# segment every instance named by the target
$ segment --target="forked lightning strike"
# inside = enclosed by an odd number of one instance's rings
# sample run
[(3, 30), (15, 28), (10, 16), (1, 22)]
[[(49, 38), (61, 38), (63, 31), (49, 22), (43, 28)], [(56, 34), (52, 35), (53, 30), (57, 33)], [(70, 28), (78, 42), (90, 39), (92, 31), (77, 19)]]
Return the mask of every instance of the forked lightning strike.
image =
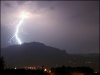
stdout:
[(19, 45), (20, 44), (22, 43), (18, 36), (18, 34), (19, 28), (22, 23), (24, 18), (22, 18), (18, 25), (17, 24), (15, 35), (16, 39)]
[(27, 15), (28, 14), (23, 13), (25, 14), (22, 14), (21, 19), (16, 27), (16, 30), (14, 35), (10, 40), (9, 42), (12, 44), (11, 41), (14, 37), (15, 37), (18, 44), (22, 44), (22, 43), (19, 37), (18, 36), (19, 28), (21, 25), (25, 17), (26, 19)]

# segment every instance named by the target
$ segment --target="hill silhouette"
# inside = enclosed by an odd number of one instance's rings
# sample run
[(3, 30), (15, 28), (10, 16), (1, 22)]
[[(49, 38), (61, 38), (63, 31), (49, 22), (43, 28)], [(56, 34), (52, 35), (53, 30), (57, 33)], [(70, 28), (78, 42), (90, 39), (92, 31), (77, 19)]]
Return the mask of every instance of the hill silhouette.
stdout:
[(6, 48), (3, 48), (2, 51), (2, 57), (3, 55), (6, 61), (6, 65), (7, 63), (6, 67), (12, 68), (16, 67), (20, 67), (19, 68), (27, 66), (27, 67), (30, 66), (43, 66), (43, 65), (48, 68), (60, 66), (64, 65), (67, 66), (89, 66), (96, 69), (97, 70), (99, 69), (98, 64), (99, 66), (99, 54), (69, 54), (65, 52), (67, 51), (63, 50), (60, 50), (60, 49), (48, 46), (47, 46), (44, 44), (37, 42), (33, 42), (29, 43), (25, 43), (21, 45), (12, 45)]

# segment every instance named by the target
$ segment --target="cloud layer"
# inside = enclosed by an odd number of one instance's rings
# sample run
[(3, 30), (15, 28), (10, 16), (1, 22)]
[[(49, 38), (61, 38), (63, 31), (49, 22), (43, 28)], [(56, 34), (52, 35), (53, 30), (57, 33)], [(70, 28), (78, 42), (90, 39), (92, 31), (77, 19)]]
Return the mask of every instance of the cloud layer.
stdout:
[[(9, 28), (9, 25), (5, 25), (11, 23), (12, 23), (17, 20), (20, 16), (21, 12), (26, 11), (31, 14), (30, 15), (29, 18), (25, 19), (22, 25), (23, 29), (29, 34), (24, 34), (20, 32), (19, 36), (23, 43), (26, 42), (31, 42), (35, 41), (43, 43), (50, 46), (56, 47), (61, 49), (65, 49), (68, 53), (84, 53), (95, 52), (99, 52), (99, 5), (98, 1), (2, 1), (1, 4), (1, 23), (3, 28), (6, 29), (8, 28), (8, 30), (4, 31), (9, 33), (7, 34), (5, 34), (3, 29), (1, 37), (2, 41), (4, 41), (3, 38), (4, 38), (8, 40), (10, 39), (7, 37), (11, 37), (14, 34), (15, 28), (17, 24), (14, 25)], [(2, 47), (5, 47), (5, 44), (8, 42), (2, 42)]]

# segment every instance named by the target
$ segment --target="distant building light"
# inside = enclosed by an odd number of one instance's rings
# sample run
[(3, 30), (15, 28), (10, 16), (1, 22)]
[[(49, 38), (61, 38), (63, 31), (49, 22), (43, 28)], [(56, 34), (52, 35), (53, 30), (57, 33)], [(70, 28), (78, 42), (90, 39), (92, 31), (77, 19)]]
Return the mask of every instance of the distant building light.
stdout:
[(33, 67), (34, 70), (36, 70), (36, 67)]
[(56, 67), (58, 66), (57, 64)]
[(90, 63), (92, 62), (87, 62)]
[(45, 73), (47, 70), (48, 69), (44, 69)]
[(17, 69), (16, 66), (15, 69)]
[(69, 62), (71, 62), (70, 60)]
[(74, 64), (75, 64), (75, 63), (74, 62)]
[(73, 73), (70, 74), (72, 75), (84, 75), (84, 73), (73, 72)]
[(49, 73), (51, 73), (51, 70), (49, 70)]
[(99, 72), (94, 72), (97, 73)]

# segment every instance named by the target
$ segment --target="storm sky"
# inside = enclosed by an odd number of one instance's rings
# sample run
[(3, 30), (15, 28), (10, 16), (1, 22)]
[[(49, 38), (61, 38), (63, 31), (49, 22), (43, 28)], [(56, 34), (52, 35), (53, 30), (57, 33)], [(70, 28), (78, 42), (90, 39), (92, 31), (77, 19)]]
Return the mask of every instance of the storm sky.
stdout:
[[(54, 47), (64, 50), (62, 49), (66, 50), (67, 53), (99, 53), (99, 1), (1, 1), (1, 44), (2, 48), (6, 47), (10, 45), (11, 44), (7, 42), (11, 39), (10, 38), (14, 35), (16, 29), (17, 23), (14, 25), (8, 25), (9, 23), (12, 24), (20, 18), (20, 14), (24, 11), (28, 13), (29, 13), (29, 17), (25, 19), (24, 20), (19, 30), (19, 34), (18, 35), (22, 42), (22, 43), (29, 42), (37, 42), (44, 43), (45, 45)], [(21, 32), (22, 27), (26, 33)], [(12, 41), (14, 45), (14, 43), (16, 42)]]

